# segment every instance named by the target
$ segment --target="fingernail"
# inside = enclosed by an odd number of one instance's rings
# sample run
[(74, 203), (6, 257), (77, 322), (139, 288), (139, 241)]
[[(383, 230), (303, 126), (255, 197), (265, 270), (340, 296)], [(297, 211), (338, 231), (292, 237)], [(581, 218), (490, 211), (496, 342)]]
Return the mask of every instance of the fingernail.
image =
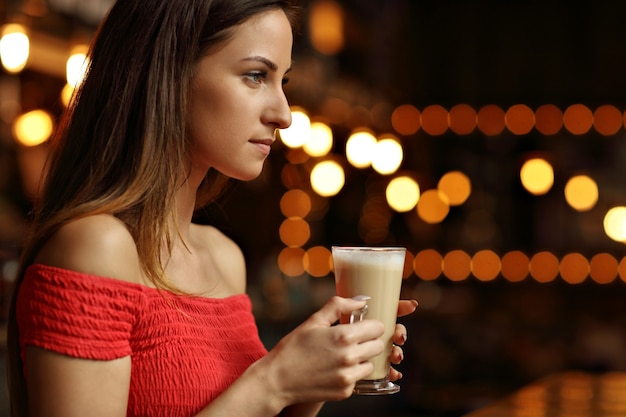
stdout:
[(415, 307), (417, 308), (419, 304), (418, 301), (413, 299), (412, 301), (411, 299), (411, 301), (414, 306)]
[(408, 337), (407, 334), (402, 334), (401, 337), (403, 344), (406, 342)]

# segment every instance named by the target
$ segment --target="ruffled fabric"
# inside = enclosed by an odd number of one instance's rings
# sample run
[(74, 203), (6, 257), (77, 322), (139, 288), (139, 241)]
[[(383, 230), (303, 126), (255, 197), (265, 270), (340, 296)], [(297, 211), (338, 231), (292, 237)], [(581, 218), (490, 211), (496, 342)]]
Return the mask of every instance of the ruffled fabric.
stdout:
[(197, 413), (221, 393), (253, 363), (267, 353), (259, 338), (249, 297), (243, 294), (221, 299), (177, 295), (133, 283), (36, 264), (27, 269), (17, 300), (17, 315), (23, 356), (25, 346), (32, 345), (73, 357), (96, 360), (110, 360), (130, 355), (132, 363), (128, 410), (127, 416), (190, 416)]

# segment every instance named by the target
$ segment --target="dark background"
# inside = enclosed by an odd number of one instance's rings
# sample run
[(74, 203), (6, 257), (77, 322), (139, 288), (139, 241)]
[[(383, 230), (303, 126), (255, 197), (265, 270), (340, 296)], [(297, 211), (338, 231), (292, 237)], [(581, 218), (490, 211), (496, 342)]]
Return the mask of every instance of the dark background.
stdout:
[[(337, 56), (328, 57), (313, 50), (308, 40), (306, 23), (295, 47), (293, 72), (287, 90), (291, 104), (305, 106), (312, 114), (321, 113), (328, 97), (340, 97), (352, 106), (370, 107), (379, 102), (392, 106), (409, 103), (420, 109), (436, 103), (447, 108), (465, 102), (476, 109), (491, 103), (505, 108), (520, 103), (533, 108), (550, 103), (563, 109), (578, 102), (592, 109), (608, 103), (626, 111), (626, 1), (438, 1), (402, 0), (376, 1), (340, 0), (345, 14), (346, 46)], [(588, 281), (576, 286), (559, 279), (544, 285), (529, 279), (512, 285), (500, 277), (487, 284), (471, 278), (457, 284), (442, 277), (430, 283), (412, 275), (403, 282), (403, 297), (419, 299), (422, 305), (414, 315), (400, 320), (409, 328), (400, 394), (387, 398), (356, 398), (326, 405), (321, 416), (460, 416), (545, 375), (570, 368), (591, 371), (626, 370), (625, 283), (619, 279), (605, 286)], [(393, 214), (388, 241), (405, 246), (413, 253), (430, 247), (440, 251), (491, 249), (500, 254), (513, 249), (532, 254), (545, 249), (559, 256), (575, 250), (589, 257), (607, 251), (621, 261), (624, 251), (623, 244), (611, 241), (601, 230), (602, 218), (609, 206), (626, 203), (624, 176), (626, 149), (624, 129), (607, 138), (593, 131), (577, 137), (564, 130), (547, 137), (534, 130), (521, 137), (507, 132), (489, 137), (477, 131), (464, 137), (449, 133), (434, 138), (421, 131), (403, 139), (406, 155), (403, 168), (415, 172), (423, 183), (432, 187), (443, 173), (460, 169), (472, 179), (473, 195), (464, 206), (455, 208), (441, 225), (427, 225), (408, 215)], [(287, 189), (280, 180), (287, 150), (278, 146), (273, 152), (262, 177), (249, 183), (234, 183), (221, 202), (202, 213), (202, 220), (216, 224), (240, 244), (248, 259), (249, 285), (261, 334), (269, 348), (319, 306), (334, 292), (332, 277), (285, 277), (276, 270), (276, 256), (283, 247), (277, 232), (282, 219), (278, 201)], [(18, 254), (32, 200), (23, 190), (18, 162), (21, 152), (10, 135), (10, 120), (0, 121), (0, 246), (5, 277)], [(345, 191), (326, 201), (324, 216), (314, 221), (310, 245), (330, 246), (334, 242), (362, 243), (358, 234), (358, 216), (365, 202), (365, 190), (382, 179), (370, 171), (350, 171)], [(58, 94), (65, 80), (43, 70), (30, 68), (17, 76), (0, 74), (3, 85), (18, 83), (23, 111), (42, 107), (59, 114)], [(97, 19), (85, 17), (79, 2), (50, 1), (47, 15), (31, 20), (39, 31), (64, 39), (93, 30)], [(548, 154), (556, 169), (554, 189), (543, 197), (530, 197), (517, 180), (520, 163), (528, 153)], [(592, 211), (580, 214), (567, 207), (561, 195), (567, 177), (583, 171), (597, 179), (601, 199)], [(496, 233), (480, 241), (463, 232), (463, 226), (476, 210), (484, 210)], [(348, 125), (332, 125), (339, 152), (351, 129)], [(0, 2), (1, 13), (7, 19), (20, 2)], [(384, 132), (392, 129), (383, 122), (375, 127)], [(5, 299), (11, 282), (4, 281)]]

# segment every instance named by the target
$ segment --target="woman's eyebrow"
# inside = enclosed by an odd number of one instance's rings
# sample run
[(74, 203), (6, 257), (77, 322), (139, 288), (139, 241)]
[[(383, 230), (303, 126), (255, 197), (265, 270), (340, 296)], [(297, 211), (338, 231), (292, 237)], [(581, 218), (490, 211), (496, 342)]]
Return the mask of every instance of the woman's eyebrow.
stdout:
[[(245, 58), (244, 57), (243, 61), (257, 61), (262, 63), (267, 66), (270, 70), (275, 71), (279, 70), (278, 69), (278, 65), (272, 61), (265, 57), (261, 56), (253, 56)], [(291, 66), (284, 72), (286, 73), (290, 71), (291, 71), (292, 67)]]

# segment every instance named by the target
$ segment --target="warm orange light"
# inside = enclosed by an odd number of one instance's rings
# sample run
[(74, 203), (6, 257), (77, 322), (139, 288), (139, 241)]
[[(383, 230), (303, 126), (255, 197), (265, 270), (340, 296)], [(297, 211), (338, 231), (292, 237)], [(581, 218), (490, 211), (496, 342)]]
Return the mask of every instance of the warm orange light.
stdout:
[(492, 136), (498, 135), (504, 130), (505, 124), (505, 113), (498, 105), (486, 105), (479, 110), (477, 117), (478, 117), (478, 121), (477, 125), (480, 131), (487, 135)]
[(596, 109), (593, 115), (593, 123), (596, 131), (605, 136), (610, 136), (616, 134), (622, 127), (622, 113), (615, 106), (609, 105), (602, 105)]
[(568, 204), (577, 211), (587, 211), (594, 207), (598, 200), (598, 187), (595, 181), (586, 175), (577, 175), (568, 180), (564, 190), (565, 197)]
[(497, 254), (490, 250), (482, 250), (474, 254), (471, 261), (471, 271), (476, 278), (481, 281), (492, 281), (498, 276), (501, 270), (501, 266), (500, 259)]
[(303, 257), (303, 265), (306, 271), (313, 277), (323, 277), (329, 275), (331, 268), (331, 253), (327, 248), (320, 246), (315, 246), (306, 251)]
[(420, 193), (419, 184), (412, 178), (408, 176), (400, 176), (391, 180), (388, 185), (385, 193), (387, 202), (392, 209), (399, 212), (407, 212), (413, 210), (419, 201)]
[(589, 264), (586, 258), (579, 253), (570, 253), (561, 258), (560, 269), (561, 277), (567, 282), (571, 284), (578, 284), (583, 282), (589, 274)]
[(520, 179), (525, 189), (535, 195), (542, 195), (547, 193), (552, 187), (554, 183), (554, 171), (552, 165), (544, 159), (540, 158), (533, 158), (526, 161), (520, 170)]
[(310, 9), (309, 16), (309, 37), (314, 48), (323, 54), (330, 55), (335, 55), (344, 47), (343, 21), (344, 17), (342, 7), (337, 3), (330, 0), (321, 0), (323, 1), (314, 2)]
[(438, 190), (428, 190), (422, 194), (417, 204), (417, 212), (420, 218), (427, 223), (434, 224), (442, 222), (449, 213), (450, 207), (446, 196)]
[(511, 132), (517, 135), (524, 135), (530, 132), (535, 123), (533, 111), (527, 106), (522, 104), (517, 104), (510, 107), (505, 114), (505, 121), (508, 128)]
[(303, 264), (303, 260), (305, 253), (304, 249), (300, 248), (284, 248), (280, 253), (278, 257), (278, 265), (281, 272), (286, 275), (294, 277), (297, 276), (302, 275), (305, 271)]
[(391, 116), (391, 122), (393, 127), (399, 134), (406, 135), (412, 135), (419, 131), (421, 114), (417, 108), (409, 104), (405, 104), (397, 107), (393, 112)]
[(530, 264), (530, 274), (535, 280), (541, 283), (545, 283), (553, 281), (557, 276), (559, 272), (559, 261), (555, 255), (546, 251), (536, 253), (531, 259)]
[(292, 218), (285, 219), (279, 228), (279, 234), (282, 242), (289, 247), (296, 247), (304, 245), (310, 237), (310, 228), (308, 224), (304, 219), (296, 217), (290, 217)]
[(460, 104), (452, 107), (449, 112), (449, 125), (451, 130), (458, 135), (466, 135), (472, 133), (475, 129), (477, 125), (477, 114), (473, 107), (466, 104)]
[(439, 105), (430, 105), (423, 109), (421, 116), (422, 129), (431, 136), (436, 136), (444, 134), (448, 128), (448, 113), (446, 109)]
[(587, 106), (580, 104), (575, 104), (568, 107), (565, 111), (563, 117), (563, 122), (566, 129), (571, 133), (577, 135), (581, 135), (587, 133), (593, 125), (593, 115), (591, 111)]
[(295, 189), (286, 192), (282, 197), (280, 201), (280, 205), (281, 211), (285, 217), (294, 217), (305, 218), (311, 210), (311, 199), (307, 193), (299, 189)]
[(501, 262), (502, 274), (504, 278), (511, 282), (519, 282), (524, 280), (528, 275), (530, 262), (527, 255), (520, 251), (512, 251), (505, 254), (502, 258)]
[(41, 144), (48, 140), (52, 133), (54, 128), (54, 121), (51, 114), (44, 110), (34, 110), (21, 115), (13, 122), (13, 133), (16, 140), (22, 145), (29, 147), (36, 146)]
[(471, 258), (467, 253), (461, 250), (453, 250), (446, 254), (443, 259), (443, 273), (452, 281), (463, 281), (471, 274)]
[(436, 279), (443, 273), (443, 259), (441, 254), (435, 250), (431, 249), (426, 249), (417, 253), (413, 261), (413, 267), (417, 276), (426, 281), (431, 281)]
[(469, 197), (471, 193), (471, 183), (467, 175), (460, 171), (452, 171), (443, 175), (439, 181), (437, 187), (439, 191), (446, 195), (450, 206), (457, 206), (463, 204)]
[(545, 104), (536, 109), (535, 114), (535, 128), (541, 133), (545, 135), (553, 135), (559, 132), (563, 126), (563, 113), (557, 106), (550, 104)]
[(611, 254), (605, 253), (601, 253), (594, 255), (590, 261), (590, 277), (596, 282), (600, 284), (607, 284), (614, 281), (618, 274), (618, 262)]

